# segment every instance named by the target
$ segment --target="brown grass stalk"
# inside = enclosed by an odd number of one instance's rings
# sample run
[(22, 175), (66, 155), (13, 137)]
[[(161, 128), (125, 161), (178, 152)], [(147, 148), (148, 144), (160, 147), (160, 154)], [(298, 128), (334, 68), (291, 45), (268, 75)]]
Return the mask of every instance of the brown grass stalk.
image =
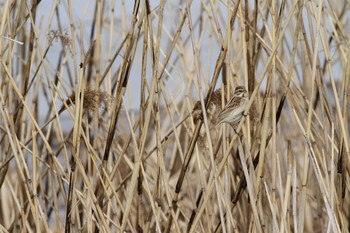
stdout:
[[(349, 158), (349, 86), (350, 63), (348, 19), (349, 3), (345, 1), (230, 1), (85, 1), (2, 1), (0, 10), (0, 232), (240, 232), (349, 232), (350, 217)], [(241, 121), (231, 127), (227, 124), (215, 125), (217, 115), (229, 100), (238, 84), (248, 89), (249, 102)]]

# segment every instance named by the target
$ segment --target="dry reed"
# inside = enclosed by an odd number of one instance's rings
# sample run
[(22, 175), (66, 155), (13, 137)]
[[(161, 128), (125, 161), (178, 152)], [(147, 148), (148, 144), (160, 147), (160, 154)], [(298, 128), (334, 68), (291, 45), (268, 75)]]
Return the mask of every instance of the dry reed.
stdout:
[[(85, 1), (53, 1), (49, 7), (46, 1), (2, 1), (0, 7), (0, 232), (288, 232), (350, 232), (350, 180), (349, 123), (350, 32), (347, 26), (350, 14), (348, 1), (185, 1)], [(232, 128), (226, 124), (215, 126), (217, 114), (228, 101), (236, 85), (244, 85), (249, 92), (250, 102), (240, 123)]]

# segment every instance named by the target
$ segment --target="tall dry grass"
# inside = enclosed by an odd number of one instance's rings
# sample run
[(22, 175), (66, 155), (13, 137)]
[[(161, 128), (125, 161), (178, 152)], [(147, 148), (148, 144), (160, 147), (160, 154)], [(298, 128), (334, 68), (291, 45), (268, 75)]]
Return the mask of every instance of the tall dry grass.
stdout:
[[(350, 232), (349, 153), (349, 102), (350, 52), (349, 1), (163, 1), (51, 1), (0, 1), (0, 63), (0, 232), (295, 232)], [(234, 131), (229, 125), (214, 126), (216, 115), (228, 100), (236, 85), (245, 85), (249, 91), (250, 101), (245, 116)]]

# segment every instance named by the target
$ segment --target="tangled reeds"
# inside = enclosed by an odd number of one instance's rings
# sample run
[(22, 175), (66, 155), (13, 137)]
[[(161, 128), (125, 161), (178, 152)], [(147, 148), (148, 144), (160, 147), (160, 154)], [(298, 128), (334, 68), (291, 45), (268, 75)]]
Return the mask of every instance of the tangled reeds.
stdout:
[[(266, 232), (349, 232), (350, 221), (349, 102), (350, 50), (347, 23), (350, 9), (348, 1), (163, 1), (87, 1), (83, 3), (69, 0), (50, 3), (46, 1), (5, 1), (0, 4), (0, 173), (0, 232)], [(231, 126), (225, 123), (216, 125), (218, 114), (231, 98), (237, 85), (247, 89), (248, 102), (239, 122)]]

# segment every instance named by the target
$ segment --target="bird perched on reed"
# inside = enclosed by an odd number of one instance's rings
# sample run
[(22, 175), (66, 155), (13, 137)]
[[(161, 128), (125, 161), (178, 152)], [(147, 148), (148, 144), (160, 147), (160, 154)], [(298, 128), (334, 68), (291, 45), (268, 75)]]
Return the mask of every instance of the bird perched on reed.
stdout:
[(248, 96), (248, 94), (246, 90), (243, 86), (237, 86), (235, 89), (233, 97), (230, 100), (226, 105), (219, 113), (217, 117), (216, 124), (217, 125), (221, 124), (222, 123), (228, 123), (232, 125), (232, 126), (238, 124), (242, 118), (245, 110), (249, 101)]

